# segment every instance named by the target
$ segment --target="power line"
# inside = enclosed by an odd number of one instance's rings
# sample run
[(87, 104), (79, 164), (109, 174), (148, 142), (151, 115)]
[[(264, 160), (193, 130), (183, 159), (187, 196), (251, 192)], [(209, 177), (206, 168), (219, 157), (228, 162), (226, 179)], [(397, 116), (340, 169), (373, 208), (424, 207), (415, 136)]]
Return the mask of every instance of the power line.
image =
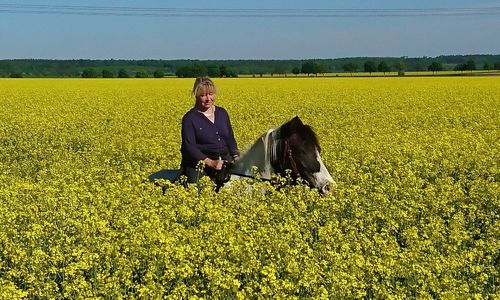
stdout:
[(235, 9), (216, 9), (182, 8), (151, 7), (107, 6), (89, 6), (55, 5), (15, 4), (0, 4), (0, 13), (21, 14), (37, 14), (70, 15), (111, 16), (182, 17), (223, 17), (232, 18), (236, 17), (259, 18), (343, 18), (366, 17), (417, 17), (440, 16), (475, 16), (500, 15), (500, 7), (448, 8), (424, 8), (390, 9), (322, 9), (309, 8), (295, 9), (251, 9), (247, 8)]

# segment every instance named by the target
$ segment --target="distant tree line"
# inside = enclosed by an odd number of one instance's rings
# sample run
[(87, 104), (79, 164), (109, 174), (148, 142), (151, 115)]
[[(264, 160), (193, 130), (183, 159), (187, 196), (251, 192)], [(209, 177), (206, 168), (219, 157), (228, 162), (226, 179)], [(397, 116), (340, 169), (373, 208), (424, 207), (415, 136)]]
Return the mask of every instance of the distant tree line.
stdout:
[(198, 63), (194, 63), (192, 64), (179, 67), (175, 73), (177, 77), (186, 78), (190, 78), (203, 76), (216, 77), (236, 77), (239, 75), (235, 71), (222, 64), (220, 65), (210, 64), (206, 66), (202, 64)]
[(195, 77), (199, 76), (222, 77), (234, 77), (241, 75), (263, 76), (264, 74), (272, 76), (283, 76), (304, 74), (310, 76), (334, 72), (344, 72), (348, 73), (365, 72), (370, 74), (376, 72), (397, 72), (403, 75), (405, 71), (430, 71), (435, 72), (447, 70), (463, 71), (476, 70), (500, 70), (500, 55), (453, 55), (451, 56), (423, 57), (412, 58), (408, 57), (363, 57), (328, 59), (300, 60), (53, 60), (31, 59), (0, 60), (0, 77), (58, 77), (121, 78), (134, 77), (138, 78), (151, 77)]
[[(119, 70), (116, 75), (114, 71), (106, 69), (103, 69), (100, 75), (97, 70), (93, 68), (87, 68), (82, 71), (81, 76), (83, 78), (96, 78), (100, 77), (105, 78), (128, 78), (132, 77), (139, 78), (147, 78), (151, 76), (147, 70), (139, 70), (135, 72), (132, 75), (124, 69)], [(163, 78), (165, 75), (163, 70), (158, 69), (153, 72), (153, 78)]]
[[(216, 77), (236, 77), (238, 76), (236, 72), (228, 68), (224, 65), (216, 66), (218, 65), (209, 65), (206, 67), (201, 64), (195, 63), (193, 64), (179, 67), (175, 73), (176, 77), (186, 78), (190, 78), (203, 76)], [(105, 78), (128, 78), (132, 77), (139, 78), (147, 78), (151, 77), (157, 78), (161, 78), (165, 77), (165, 72), (160, 69), (155, 70), (151, 75), (146, 69), (137, 70), (131, 74), (125, 69), (120, 69), (116, 74), (111, 70), (103, 69), (101, 74), (94, 68), (87, 68), (82, 71), (81, 76), (83, 78), (96, 78), (100, 77)]]

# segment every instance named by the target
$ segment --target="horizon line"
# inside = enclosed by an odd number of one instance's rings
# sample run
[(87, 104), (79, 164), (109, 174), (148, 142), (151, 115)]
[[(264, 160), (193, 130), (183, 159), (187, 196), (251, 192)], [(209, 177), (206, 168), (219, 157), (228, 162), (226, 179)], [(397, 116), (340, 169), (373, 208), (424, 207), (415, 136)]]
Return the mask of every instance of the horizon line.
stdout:
[(473, 53), (471, 54), (442, 54), (434, 56), (429, 55), (415, 56), (402, 55), (400, 56), (353, 56), (322, 58), (314, 57), (316, 58), (230, 58), (226, 59), (222, 58), (208, 58), (204, 59), (200, 58), (0, 58), (0, 61), (11, 60), (56, 60), (63, 61), (86, 60), (92, 61), (111, 60), (138, 61), (150, 60), (157, 61), (177, 61), (181, 60), (204, 61), (243, 61), (247, 60), (270, 61), (281, 60), (279, 61), (288, 60), (294, 61), (309, 60), (328, 60), (345, 59), (368, 58), (394, 58), (407, 59), (420, 58), (418, 59), (427, 58), (438, 58), (444, 56), (498, 56), (500, 53), (496, 54), (486, 53)]

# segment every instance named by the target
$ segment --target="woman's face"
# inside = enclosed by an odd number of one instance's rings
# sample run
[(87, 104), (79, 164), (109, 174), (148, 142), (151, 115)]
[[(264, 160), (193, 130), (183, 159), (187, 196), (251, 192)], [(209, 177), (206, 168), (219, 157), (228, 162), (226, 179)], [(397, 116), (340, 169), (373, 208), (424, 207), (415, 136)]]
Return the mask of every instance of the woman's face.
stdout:
[(214, 104), (215, 97), (215, 93), (206, 89), (207, 90), (202, 91), (197, 98), (197, 102), (198, 106), (201, 110), (205, 111), (211, 108)]

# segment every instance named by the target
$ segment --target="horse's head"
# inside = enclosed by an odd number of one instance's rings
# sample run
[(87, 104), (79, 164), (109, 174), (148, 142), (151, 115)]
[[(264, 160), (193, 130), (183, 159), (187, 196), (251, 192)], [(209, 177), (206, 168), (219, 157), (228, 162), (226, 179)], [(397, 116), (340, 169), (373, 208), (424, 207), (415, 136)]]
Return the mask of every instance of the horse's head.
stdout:
[(320, 155), (321, 149), (316, 136), (310, 126), (303, 124), (299, 117), (296, 116), (290, 121), (284, 124), (276, 131), (278, 139), (276, 146), (276, 154), (271, 164), (276, 172), (285, 175), (287, 169), (291, 170), (291, 177), (295, 180), (299, 177), (307, 182), (313, 188), (317, 188), (321, 194), (327, 194), (334, 183), (334, 181), (322, 161)]

